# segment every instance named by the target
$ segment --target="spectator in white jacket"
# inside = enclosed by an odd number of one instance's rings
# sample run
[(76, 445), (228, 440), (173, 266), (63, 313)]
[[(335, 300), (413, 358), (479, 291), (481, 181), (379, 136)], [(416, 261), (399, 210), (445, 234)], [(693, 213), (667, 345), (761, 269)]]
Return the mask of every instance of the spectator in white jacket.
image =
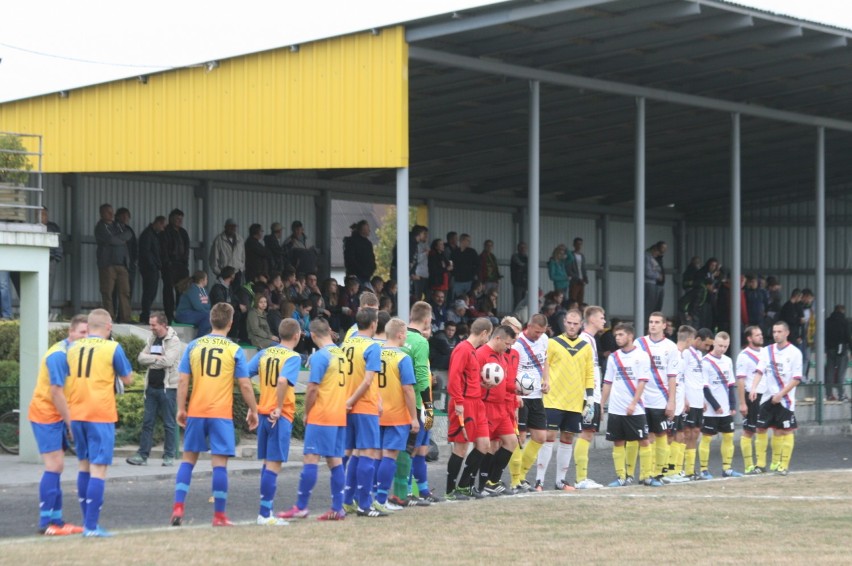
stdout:
[(233, 291), (245, 283), (244, 279), (245, 263), (245, 249), (244, 242), (237, 232), (237, 222), (230, 218), (225, 221), (224, 231), (215, 237), (211, 245), (209, 257), (210, 270), (215, 274), (214, 279), (219, 278), (222, 270), (227, 266), (233, 267), (236, 273), (232, 285)]

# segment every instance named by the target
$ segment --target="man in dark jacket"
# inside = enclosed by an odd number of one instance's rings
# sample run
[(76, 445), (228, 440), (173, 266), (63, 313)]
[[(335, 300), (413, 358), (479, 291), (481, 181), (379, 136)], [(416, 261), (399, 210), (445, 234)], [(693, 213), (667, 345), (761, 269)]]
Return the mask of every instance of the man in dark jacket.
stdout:
[(517, 247), (517, 252), (512, 255), (510, 263), (510, 271), (513, 294), (513, 310), (527, 294), (528, 284), (528, 248), (526, 242), (520, 242)]
[(174, 320), (175, 307), (180, 298), (181, 292), (176, 288), (177, 284), (189, 277), (189, 265), (190, 243), (188, 233), (183, 227), (184, 213), (179, 209), (174, 209), (169, 213), (168, 224), (160, 235), (163, 288), (163, 304), (165, 313), (170, 323)]
[[(122, 207), (117, 210), (115, 214), (115, 221), (121, 227), (122, 231), (131, 233), (127, 243), (128, 260), (127, 265), (129, 288), (129, 298), (132, 307), (132, 300), (138, 266), (138, 242), (134, 231), (130, 225), (131, 215), (129, 209)], [(115, 311), (119, 313), (119, 298), (117, 290), (113, 295), (113, 303)], [(122, 319), (113, 321), (127, 323), (131, 322), (130, 319)], [(148, 319), (139, 319), (144, 323)]]
[(376, 261), (372, 243), (369, 239), (370, 229), (369, 222), (362, 220), (350, 226), (351, 235), (343, 239), (344, 264), (347, 276), (355, 274), (361, 285), (366, 285), (376, 271)]
[(269, 264), (270, 272), (283, 273), (285, 269), (291, 267), (287, 251), (284, 245), (286, 243), (283, 237), (283, 227), (280, 223), (276, 222), (270, 226), (271, 233), (263, 237), (264, 244), (269, 253)]
[(470, 290), (473, 281), (477, 276), (479, 272), (479, 254), (470, 246), (471, 242), (471, 237), (467, 234), (461, 234), (459, 241), (459, 247), (453, 251), (452, 257), (453, 265), (453, 278), (454, 280), (452, 292), (454, 298), (463, 298)]
[(827, 400), (848, 400), (845, 390), (845, 379), (848, 362), (848, 355), (852, 340), (850, 336), (849, 324), (846, 318), (844, 305), (836, 305), (833, 312), (826, 321), (826, 349), (827, 357), (825, 377)]
[(796, 287), (792, 292), (789, 300), (783, 305), (778, 318), (788, 324), (790, 331), (788, 340), (798, 347), (801, 343), (803, 338), (802, 327), (804, 320), (804, 312), (802, 304), (802, 298), (803, 294), (801, 290)]
[(255, 223), (250, 226), (249, 231), (249, 236), (245, 242), (245, 249), (246, 277), (247, 281), (252, 282), (260, 274), (269, 275), (269, 262), (271, 255), (270, 250), (265, 247), (263, 243), (263, 229), (261, 225)]
[[(113, 207), (109, 204), (102, 204), (99, 209), (100, 215), (100, 221), (96, 224), (94, 232), (97, 243), (97, 250), (96, 254), (103, 308), (109, 312), (113, 319), (129, 321), (131, 313), (130, 306), (130, 291), (128, 273), (129, 256), (127, 244), (133, 234), (126, 231), (116, 222)], [(118, 293), (119, 305), (117, 316), (113, 304), (113, 291)]]
[(159, 236), (163, 231), (166, 225), (166, 217), (158, 216), (141, 233), (138, 246), (138, 264), (142, 282), (142, 289), (140, 322), (149, 321), (151, 312), (151, 305), (156, 297), (162, 265), (160, 254), (160, 243)]

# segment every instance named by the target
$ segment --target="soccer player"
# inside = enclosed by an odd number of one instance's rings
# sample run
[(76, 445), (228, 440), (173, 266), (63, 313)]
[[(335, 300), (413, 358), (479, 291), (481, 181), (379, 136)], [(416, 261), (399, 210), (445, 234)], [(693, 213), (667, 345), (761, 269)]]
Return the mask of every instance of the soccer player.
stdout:
[(550, 378), (550, 391), (543, 399), (547, 417), (547, 442), (538, 454), (535, 489), (540, 492), (558, 433), (560, 442), (557, 454), (557, 465), (555, 489), (563, 491), (575, 491), (573, 486), (564, 482), (573, 454), (573, 436), (582, 432), (582, 424), (584, 409), (588, 406), (590, 411), (594, 411), (594, 370), (593, 351), (588, 342), (580, 337), (582, 315), (577, 309), (571, 309), (564, 317), (564, 333), (549, 340), (547, 355), (547, 361)]
[(539, 451), (546, 440), (547, 432), (547, 418), (542, 398), (550, 389), (547, 359), (548, 338), (545, 333), (547, 328), (547, 318), (542, 314), (534, 314), (528, 323), (526, 330), (520, 334), (512, 348), (518, 352), (518, 381), (533, 383), (532, 392), (522, 396), (523, 406), (519, 412), (519, 427), (525, 427), (531, 436), (523, 449), (517, 483), (512, 486), (515, 491), (529, 491), (533, 488), (525, 478), (529, 470), (536, 461)]
[(49, 536), (58, 536), (83, 533), (83, 527), (64, 522), (62, 515), (63, 504), (60, 479), (64, 468), (64, 457), (68, 439), (73, 439), (70, 415), (64, 390), (69, 370), (66, 356), (68, 348), (73, 342), (86, 336), (88, 332), (87, 315), (75, 315), (69, 324), (67, 338), (56, 343), (49, 348), (42, 359), (33, 396), (27, 412), (39, 451), (43, 457), (45, 468), (39, 487), (39, 532)]
[[(481, 463), (479, 475), (480, 481), (478, 492), (491, 496), (500, 496), (507, 490), (501, 481), (502, 474), (517, 446), (517, 440), (514, 423), (505, 410), (507, 393), (514, 396), (514, 383), (509, 391), (504, 382), (491, 388), (482, 388), (482, 398), (485, 406), (490, 438), (490, 446)], [(496, 363), (502, 368), (505, 382), (509, 374), (509, 362), (505, 355), (506, 350), (510, 349), (516, 337), (515, 331), (509, 326), (504, 325), (496, 328), (488, 342), (476, 350), (476, 356), (482, 368), (489, 363)]]
[(101, 528), (98, 522), (104, 498), (105, 480), (108, 468), (112, 463), (117, 416), (115, 393), (119, 381), (127, 386), (133, 379), (131, 365), (120, 345), (108, 339), (112, 328), (112, 320), (107, 310), (95, 309), (88, 315), (88, 337), (76, 340), (68, 349), (66, 356), (69, 372), (65, 390), (79, 465), (77, 486), (84, 523), (83, 537), (108, 537), (112, 535)]
[(674, 376), (676, 381), (675, 404), (675, 417), (669, 431), (670, 444), (668, 464), (668, 471), (664, 483), (682, 483), (691, 481), (691, 477), (685, 474), (683, 468), (686, 447), (684, 430), (685, 412), (689, 409), (686, 401), (685, 370), (687, 357), (692, 355), (687, 351), (692, 345), (695, 338), (696, 332), (691, 326), (683, 325), (678, 329), (676, 346), (678, 351), (676, 355), (670, 357), (667, 372), (667, 376)]
[[(482, 458), (489, 448), (490, 444), (488, 424), (481, 392), (481, 368), (475, 350), (489, 340), (493, 324), (486, 318), (477, 318), (471, 324), (469, 337), (455, 347), (451, 355), (448, 373), (448, 394), (449, 398), (448, 411), (448, 440), (453, 443), (452, 453), (448, 461), (447, 470), (447, 499), (453, 501), (466, 500), (479, 495), (471, 490), (475, 473), (479, 468)], [(463, 463), (465, 467), (456, 487), (456, 482)], [(470, 442), (475, 443), (472, 451), (468, 454)]]
[(348, 362), (342, 350), (332, 342), (331, 330), (326, 319), (316, 319), (310, 322), (311, 338), (319, 348), (309, 359), (310, 376), (305, 398), (305, 426), (303, 468), (300, 479), (296, 504), (289, 510), (279, 514), (279, 518), (307, 518), (309, 514), (308, 505), (311, 494), (317, 480), (317, 470), (320, 457), (324, 457), (331, 473), (330, 485), (332, 502), (330, 510), (319, 516), (317, 520), (328, 521), (344, 520), (346, 515), (343, 509), (343, 495), (345, 476), (342, 460), (345, 452), (348, 388), (345, 368)]
[[(744, 465), (744, 474), (753, 474), (755, 467), (753, 448), (753, 439), (756, 427), (759, 404), (757, 399), (753, 400), (749, 396), (753, 388), (753, 377), (760, 358), (763, 344), (763, 334), (759, 326), (750, 326), (745, 329), (747, 345), (738, 355), (736, 363), (736, 373), (739, 404), (739, 409), (743, 419), (742, 425), (743, 429), (740, 444)], [(765, 391), (766, 383), (762, 382), (761, 390), (756, 392), (761, 396)]]
[[(604, 411), (609, 411), (606, 438), (613, 442), (613, 462), (618, 478), (608, 485), (614, 487), (626, 485), (625, 452), (625, 442), (635, 440), (639, 442), (639, 456), (642, 476), (640, 480), (647, 486), (658, 487), (663, 485), (660, 481), (653, 477), (651, 467), (652, 454), (648, 437), (648, 426), (642, 399), (643, 392), (650, 377), (651, 370), (649, 356), (634, 344), (635, 332), (631, 324), (619, 323), (614, 330), (614, 335), (617, 345), (620, 349), (610, 355), (607, 365), (602, 394), (602, 406)], [(611, 395), (611, 404), (607, 405)]]
[(584, 328), (579, 337), (585, 341), (592, 347), (594, 370), (594, 387), (592, 399), (593, 407), (593, 413), (589, 409), (589, 399), (587, 398), (581, 425), (582, 431), (576, 442), (574, 450), (574, 460), (576, 468), (575, 477), (576, 481), (574, 487), (578, 489), (597, 489), (604, 486), (588, 477), (589, 450), (595, 435), (600, 429), (601, 411), (601, 399), (602, 379), (596, 337), (606, 326), (605, 311), (601, 306), (590, 305), (584, 311)]
[(346, 357), (345, 369), (348, 397), (346, 405), (347, 415), (346, 449), (350, 457), (347, 464), (346, 483), (344, 494), (344, 510), (362, 516), (374, 518), (388, 515), (372, 507), (372, 488), (376, 465), (381, 453), (381, 443), (379, 421), (381, 401), (375, 376), (381, 368), (381, 348), (373, 338), (377, 327), (377, 310), (360, 308), (356, 316), (357, 331), (340, 345)]
[(282, 463), (288, 461), (292, 423), (295, 413), (295, 388), (301, 367), (301, 357), (294, 349), (301, 339), (301, 327), (296, 320), (288, 318), (279, 323), (280, 344), (260, 350), (248, 364), (249, 376), (258, 376), (260, 395), (258, 405), (257, 456), (264, 461), (260, 483), (260, 505), (257, 521), (257, 525), (274, 526), (284, 526), (288, 524), (283, 518), (275, 517), (273, 513), (273, 504)]
[[(234, 309), (229, 303), (218, 303), (210, 309), (211, 334), (196, 339), (187, 346), (179, 367), (180, 378), (177, 395), (177, 423), (185, 429), (183, 460), (177, 472), (173, 509), (170, 524), (179, 527), (183, 521), (185, 500), (189, 490), (193, 470), (200, 452), (210, 451), (212, 467), (212, 493), (214, 500), (214, 515), (212, 523), (214, 527), (233, 526), (225, 513), (228, 490), (227, 462), (235, 453), (235, 433), (233, 421), (233, 388), (235, 379), (248, 409), (246, 420), (251, 431), (258, 427), (257, 406), (244, 354), (241, 348), (227, 337), (233, 321)], [(187, 410), (187, 398), (190, 382), (192, 386), (192, 393)]]
[(779, 436), (780, 462), (775, 474), (787, 476), (795, 441), (794, 431), (797, 427), (795, 412), (795, 389), (802, 379), (802, 352), (788, 341), (790, 330), (786, 322), (778, 321), (772, 327), (774, 344), (764, 349), (755, 371), (750, 399), (757, 400), (761, 381), (765, 381), (765, 389), (760, 399), (757, 421), (757, 437), (755, 445), (757, 463), (754, 472), (765, 473), (767, 444), (767, 428), (773, 428), (773, 434)]
[(721, 449), (723, 477), (742, 477), (741, 473), (731, 469), (734, 452), (734, 428), (733, 416), (735, 412), (735, 381), (731, 359), (724, 355), (730, 345), (730, 336), (725, 332), (720, 332), (715, 336), (713, 349), (702, 359), (702, 369), (704, 376), (704, 397), (711, 410), (705, 411), (701, 430), (702, 434), (699, 452), (699, 459), (701, 468), (700, 479), (712, 479), (713, 475), (709, 471), (710, 444), (717, 431), (723, 435)]
[[(358, 310), (366, 309), (375, 311), (379, 311), (379, 301), (377, 295), (368, 291), (361, 294), (358, 299), (359, 303), (359, 307)], [(344, 341), (348, 340), (350, 337), (358, 331), (357, 320), (347, 331), (344, 337)]]
[(709, 329), (703, 328), (697, 332), (692, 345), (683, 352), (684, 362), (685, 408), (686, 416), (683, 420), (685, 432), (684, 438), (686, 446), (684, 471), (685, 475), (693, 479), (700, 479), (695, 472), (695, 464), (698, 440), (703, 421), (704, 393), (704, 376), (701, 364), (701, 359), (709, 350), (712, 344), (713, 334)]
[[(526, 490), (516, 491), (513, 486), (519, 485), (521, 481), (520, 471), (522, 464), (522, 443), (526, 436), (526, 430), (520, 431), (518, 413), (523, 402), (517, 389), (517, 377), (519, 362), (519, 352), (510, 346), (505, 353), (507, 365), (507, 373), (504, 380), (506, 384), (504, 411), (513, 424), (517, 442), (514, 449), (508, 465), (510, 476), (510, 488), (505, 492), (511, 496)], [(501, 319), (501, 324), (511, 327), (518, 338), (522, 331), (522, 324), (514, 317), (508, 316)], [(513, 347), (516, 340), (512, 340)]]

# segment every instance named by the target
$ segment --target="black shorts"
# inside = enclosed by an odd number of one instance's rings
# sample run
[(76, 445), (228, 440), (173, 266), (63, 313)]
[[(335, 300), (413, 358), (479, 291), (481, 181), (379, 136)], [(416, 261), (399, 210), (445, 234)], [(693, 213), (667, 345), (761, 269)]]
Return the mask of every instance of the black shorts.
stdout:
[(770, 401), (760, 404), (756, 424), (756, 429), (764, 429), (771, 428), (785, 430), (795, 430), (797, 426), (796, 418), (794, 413), (780, 404), (774, 404)]
[(665, 413), (665, 409), (649, 408), (645, 408), (646, 419), (648, 424), (649, 432), (656, 435), (664, 435), (668, 429), (669, 423)]
[(574, 433), (578, 433), (582, 432), (581, 424), (583, 416), (579, 413), (551, 408), (546, 408), (547, 425), (547, 429), (557, 431)]
[(519, 408), (518, 423), (519, 430), (527, 430), (531, 429), (540, 430), (547, 430), (547, 418), (542, 399), (538, 398), (531, 399), (523, 398), (523, 407)]
[(683, 431), (685, 427), (686, 414), (681, 414), (675, 416), (670, 425), (668, 430), (669, 434), (674, 434), (674, 433)]
[(649, 430), (645, 415), (616, 415), (610, 414), (608, 418), (607, 425), (606, 439), (610, 441), (638, 441), (647, 439)]
[(703, 423), (701, 429), (702, 434), (711, 435), (718, 433), (733, 433), (735, 429), (734, 421), (732, 415), (722, 416), (714, 416), (706, 415), (703, 419)]
[(684, 419), (684, 428), (691, 429), (699, 428), (702, 426), (703, 414), (703, 408), (693, 408), (691, 407), (686, 415)]
[(584, 420), (581, 424), (583, 430), (588, 430), (596, 432), (600, 431), (601, 412), (601, 408), (600, 403), (594, 403), (594, 415), (591, 423), (586, 423)]
[(757, 419), (760, 405), (759, 398), (752, 401), (747, 395), (746, 399), (747, 411), (747, 416), (743, 419), (742, 426), (744, 431), (755, 432), (757, 427)]

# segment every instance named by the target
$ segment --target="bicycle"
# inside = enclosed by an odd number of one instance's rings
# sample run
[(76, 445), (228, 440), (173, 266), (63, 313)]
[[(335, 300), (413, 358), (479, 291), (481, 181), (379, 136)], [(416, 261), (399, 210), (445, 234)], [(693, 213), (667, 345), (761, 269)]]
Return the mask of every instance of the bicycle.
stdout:
[(17, 408), (0, 416), (0, 449), (8, 453), (17, 455), (19, 452), (19, 443), (20, 427), (19, 414), (20, 412)]

